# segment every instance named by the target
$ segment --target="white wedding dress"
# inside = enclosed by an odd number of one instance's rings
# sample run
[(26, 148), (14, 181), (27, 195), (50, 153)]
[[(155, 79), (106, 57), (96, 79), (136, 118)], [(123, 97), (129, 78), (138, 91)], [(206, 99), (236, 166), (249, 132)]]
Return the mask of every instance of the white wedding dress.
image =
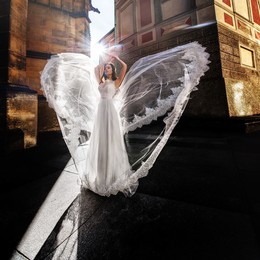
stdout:
[(101, 96), (97, 109), (92, 134), (90, 137), (88, 152), (87, 153), (84, 173), (81, 177), (83, 186), (101, 195), (105, 195), (116, 194), (119, 189), (124, 189), (126, 193), (133, 193), (137, 187), (137, 183), (133, 183), (129, 186), (125, 186), (132, 172), (125, 146), (121, 124), (118, 112), (115, 107), (113, 97), (115, 96), (116, 92), (115, 82), (108, 79), (105, 82), (100, 84), (98, 88)]
[[(55, 110), (63, 136), (73, 160), (74, 165), (78, 172), (83, 187), (103, 196), (108, 196), (122, 192), (127, 196), (133, 195), (138, 187), (138, 179), (146, 176), (162, 150), (179, 120), (189, 100), (191, 92), (197, 89), (200, 79), (209, 68), (209, 55), (198, 42), (193, 42), (141, 58), (130, 67), (117, 92), (113, 81), (107, 80), (99, 86), (94, 73), (94, 65), (88, 56), (78, 53), (62, 53), (51, 57), (41, 73), (41, 86), (49, 106)], [(157, 126), (157, 132), (153, 132), (152, 138), (146, 138), (145, 142), (141, 142), (137, 145), (131, 145), (131, 141), (125, 145), (124, 136), (130, 137), (140, 135), (140, 130), (151, 131), (148, 126), (156, 120), (162, 121)]]

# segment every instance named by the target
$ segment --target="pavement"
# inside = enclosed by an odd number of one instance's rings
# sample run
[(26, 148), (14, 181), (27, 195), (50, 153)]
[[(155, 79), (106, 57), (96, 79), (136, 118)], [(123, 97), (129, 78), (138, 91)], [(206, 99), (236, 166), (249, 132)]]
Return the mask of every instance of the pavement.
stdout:
[(147, 176), (141, 179), (136, 194), (129, 198), (120, 193), (109, 197), (103, 197), (87, 190), (81, 190), (76, 172), (70, 167), (71, 159), (60, 132), (39, 134), (37, 147), (1, 156), (1, 194), (0, 199), (1, 207), (0, 218), (2, 239), (0, 259), (22, 260), (27, 259), (89, 260), (100, 259), (167, 259), (186, 260), (190, 259), (225, 260), (260, 260), (260, 162), (260, 131), (245, 131), (244, 127), (221, 125), (212, 123), (195, 125), (183, 122), (173, 132), (170, 139)]

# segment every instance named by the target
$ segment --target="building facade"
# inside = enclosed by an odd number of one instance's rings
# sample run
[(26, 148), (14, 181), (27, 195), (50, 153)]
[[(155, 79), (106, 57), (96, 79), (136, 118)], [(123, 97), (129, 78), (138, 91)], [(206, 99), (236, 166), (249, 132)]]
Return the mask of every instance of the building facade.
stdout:
[[(153, 0), (116, 0), (116, 26), (114, 34), (114, 43), (123, 45), (121, 55), (130, 66), (140, 57), (158, 52), (193, 41), (197, 41), (203, 45), (210, 54), (210, 69), (202, 79), (196, 91), (192, 93), (190, 100), (183, 116), (210, 119), (223, 119), (242, 118), (253, 121), (255, 116), (260, 114), (260, 98), (259, 77), (260, 55), (259, 43), (260, 29), (259, 0), (253, 0)], [(107, 41), (108, 35), (102, 42), (111, 46), (112, 40)]]
[(1, 27), (0, 34), (0, 51), (1, 55), (0, 68), (0, 101), (1, 105), (0, 114), (1, 150), (7, 151), (32, 147), (37, 144), (37, 134), (42, 131), (58, 130), (59, 128), (55, 113), (49, 108), (40, 88), (40, 73), (46, 63), (48, 58), (53, 54), (64, 52), (78, 52), (90, 55), (90, 36), (88, 11), (99, 11), (93, 7), (90, 0), (0, 0)]

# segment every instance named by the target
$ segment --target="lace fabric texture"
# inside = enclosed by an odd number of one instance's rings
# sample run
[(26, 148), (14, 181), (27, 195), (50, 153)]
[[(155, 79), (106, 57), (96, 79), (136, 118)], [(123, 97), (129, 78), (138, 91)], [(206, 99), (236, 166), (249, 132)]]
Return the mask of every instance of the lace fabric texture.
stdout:
[[(138, 179), (147, 175), (166, 143), (179, 120), (185, 108), (190, 97), (190, 93), (195, 90), (201, 78), (209, 68), (209, 55), (197, 41), (141, 58), (130, 67), (117, 93), (113, 81), (107, 80), (104, 84), (98, 85), (94, 73), (94, 66), (90, 58), (85, 55), (76, 53), (62, 53), (51, 57), (41, 74), (41, 86), (49, 104), (56, 112), (64, 138), (79, 174), (83, 186), (103, 196), (108, 196), (122, 192), (127, 196), (133, 195), (138, 187)], [(124, 137), (134, 135), (137, 130), (149, 125), (160, 117), (164, 118), (153, 140), (137, 149), (133, 149), (131, 142), (125, 143)]]

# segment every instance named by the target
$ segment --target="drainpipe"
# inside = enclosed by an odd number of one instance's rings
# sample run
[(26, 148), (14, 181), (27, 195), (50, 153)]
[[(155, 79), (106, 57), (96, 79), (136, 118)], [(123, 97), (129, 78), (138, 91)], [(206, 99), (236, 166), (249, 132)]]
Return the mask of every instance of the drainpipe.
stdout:
[(116, 45), (116, 0), (114, 0), (114, 45)]

